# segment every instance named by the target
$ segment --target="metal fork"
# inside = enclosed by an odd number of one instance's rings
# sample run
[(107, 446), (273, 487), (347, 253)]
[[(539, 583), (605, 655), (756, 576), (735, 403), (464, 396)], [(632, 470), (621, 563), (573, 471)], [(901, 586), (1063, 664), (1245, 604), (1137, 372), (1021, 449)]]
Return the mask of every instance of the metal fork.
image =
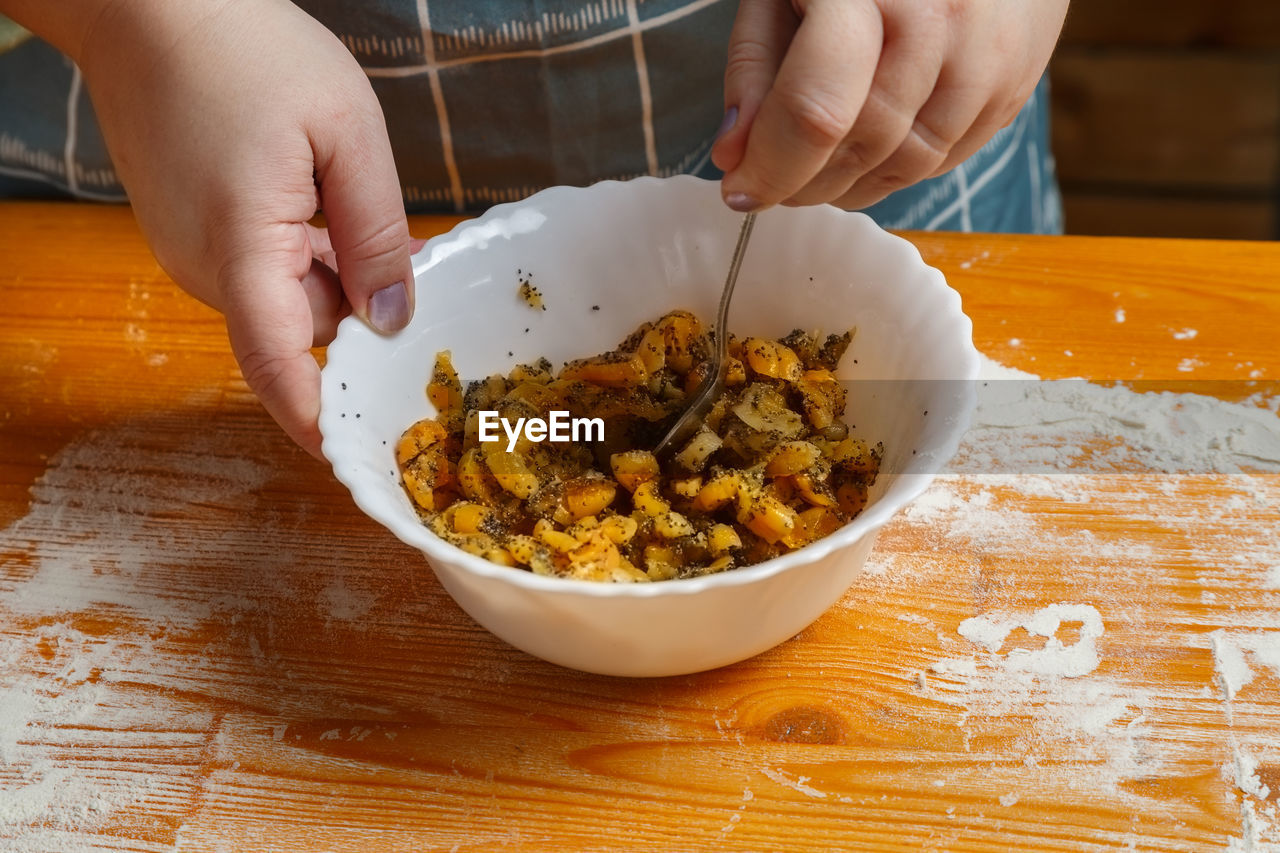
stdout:
[(686, 440), (698, 429), (706, 415), (723, 390), (725, 384), (727, 348), (727, 321), (731, 299), (745, 252), (756, 218), (756, 212), (745, 215), (720, 300), (714, 332), (714, 345), (710, 368), (693, 393), (686, 409), (658, 444), (654, 452), (656, 456), (661, 456)]

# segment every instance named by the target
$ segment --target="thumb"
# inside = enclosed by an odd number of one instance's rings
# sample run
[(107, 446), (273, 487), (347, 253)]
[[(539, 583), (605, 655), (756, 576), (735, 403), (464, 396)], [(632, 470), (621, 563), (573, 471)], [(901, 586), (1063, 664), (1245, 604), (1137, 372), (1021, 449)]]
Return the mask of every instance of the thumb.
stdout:
[(712, 162), (723, 172), (729, 172), (736, 168), (744, 156), (751, 125), (760, 106), (772, 85), (800, 21), (791, 4), (785, 0), (742, 0), (730, 35), (724, 85), (726, 113), (720, 133), (712, 149)]
[(371, 88), (364, 79), (363, 95), (345, 126), (325, 128), (313, 135), (316, 177), (321, 206), (325, 214), (342, 287), (354, 313), (382, 333), (396, 332), (408, 323), (414, 306), (414, 284), (410, 259), (410, 240), (397, 173), (382, 113)]

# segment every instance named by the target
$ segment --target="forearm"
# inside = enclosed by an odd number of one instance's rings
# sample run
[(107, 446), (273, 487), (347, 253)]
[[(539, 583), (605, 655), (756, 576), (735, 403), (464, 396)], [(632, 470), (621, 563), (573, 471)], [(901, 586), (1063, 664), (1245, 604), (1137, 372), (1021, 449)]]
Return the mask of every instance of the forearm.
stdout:
[[(154, 56), (169, 49), (228, 4), (209, 0), (0, 0), (0, 12), (51, 44), (75, 62), (91, 82), (97, 72), (112, 73), (110, 66), (118, 64), (127, 52), (142, 56)], [(271, 5), (267, 0), (253, 0), (252, 7)], [(278, 0), (289, 6), (288, 0)]]
[(74, 60), (79, 61), (86, 39), (97, 21), (121, 0), (0, 0), (0, 12), (55, 46)]

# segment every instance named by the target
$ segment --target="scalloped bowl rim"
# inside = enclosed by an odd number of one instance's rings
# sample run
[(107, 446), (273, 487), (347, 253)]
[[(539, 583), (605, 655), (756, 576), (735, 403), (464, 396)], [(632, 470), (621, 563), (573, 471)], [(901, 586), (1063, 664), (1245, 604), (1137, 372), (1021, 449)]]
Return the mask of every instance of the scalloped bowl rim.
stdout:
[[(344, 448), (333, 439), (334, 407), (325, 405), (323, 395), (319, 421), (323, 455), (331, 464), (336, 478), (348, 488), (357, 506), (402, 541), (432, 558), (458, 565), (479, 576), (544, 593), (573, 596), (647, 598), (671, 595), (694, 595), (713, 588), (745, 585), (785, 572), (792, 567), (817, 561), (874, 533), (928, 488), (935, 475), (931, 473), (897, 474), (889, 488), (846, 525), (810, 545), (760, 563), (715, 574), (649, 583), (615, 583), (543, 576), (502, 566), (466, 552), (433, 534), (415, 515), (382, 512), (363, 492), (358, 472), (353, 476), (344, 464)], [(963, 331), (964, 363), (957, 379), (976, 380), (980, 367), (978, 353), (972, 344), (972, 321), (962, 310), (960, 297), (937, 269), (926, 264), (914, 244), (881, 228), (866, 214), (826, 206), (827, 215), (863, 220), (857, 227), (870, 227), (886, 245), (897, 244), (898, 251), (909, 250), (909, 258), (931, 272), (927, 286), (943, 298), (937, 308), (952, 315), (956, 331)], [(523, 200), (494, 205), (479, 216), (464, 221), (427, 241), (412, 258), (416, 277), (435, 246), (457, 238), (464, 230), (483, 226), (486, 221), (506, 216), (526, 204), (638, 183), (694, 181), (708, 183), (689, 175), (666, 178), (642, 177), (627, 181), (600, 181), (588, 187), (555, 186), (540, 191)], [(957, 420), (933, 453), (940, 466), (954, 456), (972, 420), (974, 389), (968, 389)], [(367, 334), (382, 338), (353, 314), (340, 322), (335, 338), (328, 348), (326, 365), (344, 357), (346, 349)]]

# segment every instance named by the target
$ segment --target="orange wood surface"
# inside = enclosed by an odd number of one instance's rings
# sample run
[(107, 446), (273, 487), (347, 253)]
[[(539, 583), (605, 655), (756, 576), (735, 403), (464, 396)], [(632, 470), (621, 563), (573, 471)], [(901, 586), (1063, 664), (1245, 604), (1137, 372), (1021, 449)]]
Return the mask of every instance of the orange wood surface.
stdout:
[[(1252, 680), (1232, 691), (1215, 668), (1212, 635), (1280, 644), (1280, 565), (1250, 563), (1280, 537), (1280, 480), (1277, 475), (1168, 477), (1138, 470), (1090, 482), (1085, 501), (959, 475), (946, 486), (956, 494), (981, 493), (1020, 522), (984, 530), (906, 512), (883, 531), (865, 577), (817, 623), (771, 652), (716, 672), (636, 681), (569, 672), (512, 650), (470, 621), (445, 594), (422, 559), (360, 513), (326, 468), (290, 445), (249, 394), (228, 351), (220, 316), (183, 295), (153, 261), (125, 208), (0, 203), (0, 850), (254, 851), (721, 850), (1263, 850), (1280, 842), (1280, 662), (1246, 651)], [(938, 234), (907, 234), (963, 295), (979, 349), (997, 362), (1044, 376), (1194, 385), (1239, 399), (1280, 379), (1280, 246), (1274, 244)], [(1090, 604), (1104, 619), (1096, 672), (1018, 691), (940, 670), (937, 662), (976, 655), (956, 628), (975, 614), (1031, 611), (1058, 602)], [(456, 218), (415, 218), (419, 237), (447, 230)], [(1045, 641), (1025, 633), (999, 652)]]

